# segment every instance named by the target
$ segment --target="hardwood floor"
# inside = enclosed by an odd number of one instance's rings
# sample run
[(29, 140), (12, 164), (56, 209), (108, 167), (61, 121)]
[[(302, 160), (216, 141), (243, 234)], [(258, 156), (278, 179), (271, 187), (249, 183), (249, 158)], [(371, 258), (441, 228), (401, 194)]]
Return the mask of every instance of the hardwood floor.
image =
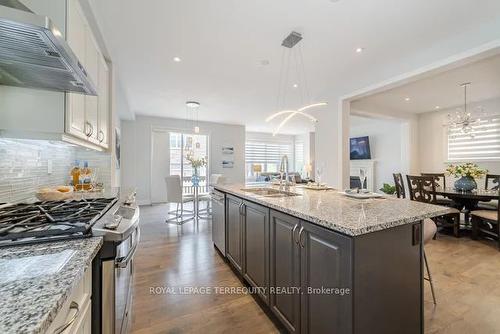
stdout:
[[(251, 296), (243, 294), (170, 294), (165, 289), (169, 287), (173, 290), (182, 287), (218, 287), (222, 286), (239, 287), (243, 285), (213, 247), (211, 239), (211, 221), (190, 222), (180, 226), (164, 223), (167, 205), (141, 206), (141, 229), (142, 239), (135, 258), (134, 293), (132, 311), (131, 333), (278, 333), (276, 327)], [(425, 247), (434, 279), (438, 305), (433, 307), (429, 284), (425, 282), (425, 333), (500, 333), (500, 254), (492, 243), (473, 241), (466, 237), (458, 239), (448, 236), (441, 235)], [(151, 288), (159, 290), (152, 293)]]
[(179, 295), (167, 294), (150, 294), (150, 287), (217, 287), (221, 286), (242, 287), (243, 285), (216, 251), (211, 240), (211, 222), (206, 220), (195, 222), (189, 222), (181, 226), (164, 223), (167, 205), (141, 207), (141, 242), (135, 257), (134, 291), (132, 309), (132, 333), (274, 333), (278, 330), (250, 295), (238, 294)]

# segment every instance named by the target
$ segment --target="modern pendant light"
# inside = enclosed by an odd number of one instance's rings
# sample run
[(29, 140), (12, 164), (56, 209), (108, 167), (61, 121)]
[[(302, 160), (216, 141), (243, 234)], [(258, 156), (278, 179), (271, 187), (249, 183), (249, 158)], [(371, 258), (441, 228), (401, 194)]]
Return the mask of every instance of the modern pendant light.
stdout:
[[(308, 110), (327, 105), (328, 102), (310, 103), (310, 97), (307, 83), (301, 46), (294, 47), (303, 39), (300, 33), (293, 31), (282, 41), (281, 47), (283, 47), (282, 60), (280, 71), (277, 99), (277, 111), (267, 118), (265, 122), (270, 122), (279, 117), (284, 117), (273, 132), (273, 137), (279, 132), (285, 124), (297, 115), (303, 116), (313, 122), (317, 122), (316, 118), (305, 112)], [(294, 95), (299, 97), (302, 107), (291, 109), (285, 107), (287, 92), (292, 90)], [(290, 81), (290, 73), (293, 68), (296, 77), (292, 84)]]
[(200, 132), (200, 128), (198, 122), (198, 115), (200, 104), (199, 102), (193, 101), (187, 101), (186, 103), (186, 107), (192, 110), (193, 110), (192, 125), (193, 123), (193, 130), (196, 134)]

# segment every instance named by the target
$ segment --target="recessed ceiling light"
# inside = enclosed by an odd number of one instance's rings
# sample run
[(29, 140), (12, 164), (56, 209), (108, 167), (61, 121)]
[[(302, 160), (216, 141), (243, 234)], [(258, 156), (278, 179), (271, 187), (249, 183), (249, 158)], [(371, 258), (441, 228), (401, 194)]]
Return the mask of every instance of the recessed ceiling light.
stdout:
[(364, 50), (365, 49), (361, 47), (357, 47), (359, 48), (356, 48), (356, 51), (355, 49), (356, 53), (362, 53)]
[(328, 0), (332, 3), (336, 3), (340, 1), (341, 0)]
[(298, 86), (298, 84), (293, 84), (293, 88), (297, 88)]
[(181, 58), (179, 57), (174, 57), (173, 60), (175, 62), (181, 62)]
[(410, 97), (406, 97), (405, 100), (406, 101), (410, 101)]
[(440, 106), (435, 106), (435, 109), (440, 109)]
[(200, 106), (200, 103), (195, 101), (187, 101), (186, 104), (187, 107), (192, 108), (196, 108)]

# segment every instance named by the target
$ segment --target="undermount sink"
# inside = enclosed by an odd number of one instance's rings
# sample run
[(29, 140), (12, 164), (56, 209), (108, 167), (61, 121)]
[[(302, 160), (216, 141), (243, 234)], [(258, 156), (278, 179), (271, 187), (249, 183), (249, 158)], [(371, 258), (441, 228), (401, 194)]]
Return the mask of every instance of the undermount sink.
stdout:
[(241, 189), (242, 191), (251, 193), (259, 196), (268, 197), (283, 197), (300, 196), (300, 194), (292, 192), (286, 191), (270, 188), (266, 188), (260, 187), (262, 188), (245, 188)]

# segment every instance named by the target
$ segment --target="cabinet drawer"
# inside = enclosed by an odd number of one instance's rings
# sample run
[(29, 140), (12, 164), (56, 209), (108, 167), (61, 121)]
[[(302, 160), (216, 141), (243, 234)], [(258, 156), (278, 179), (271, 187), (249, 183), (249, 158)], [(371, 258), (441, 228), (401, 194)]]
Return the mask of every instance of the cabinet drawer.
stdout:
[[(92, 288), (92, 271), (90, 266), (85, 271), (84, 276), (73, 290), (54, 320), (47, 332), (51, 334), (56, 332), (61, 327), (71, 321), (73, 323), (65, 329), (62, 333), (66, 334), (73, 333), (90, 333), (91, 325), (84, 325), (86, 322), (85, 317), (88, 317), (87, 321), (90, 321), (90, 307), (91, 303), (90, 300)], [(84, 332), (80, 331), (82, 325), (87, 329)]]

